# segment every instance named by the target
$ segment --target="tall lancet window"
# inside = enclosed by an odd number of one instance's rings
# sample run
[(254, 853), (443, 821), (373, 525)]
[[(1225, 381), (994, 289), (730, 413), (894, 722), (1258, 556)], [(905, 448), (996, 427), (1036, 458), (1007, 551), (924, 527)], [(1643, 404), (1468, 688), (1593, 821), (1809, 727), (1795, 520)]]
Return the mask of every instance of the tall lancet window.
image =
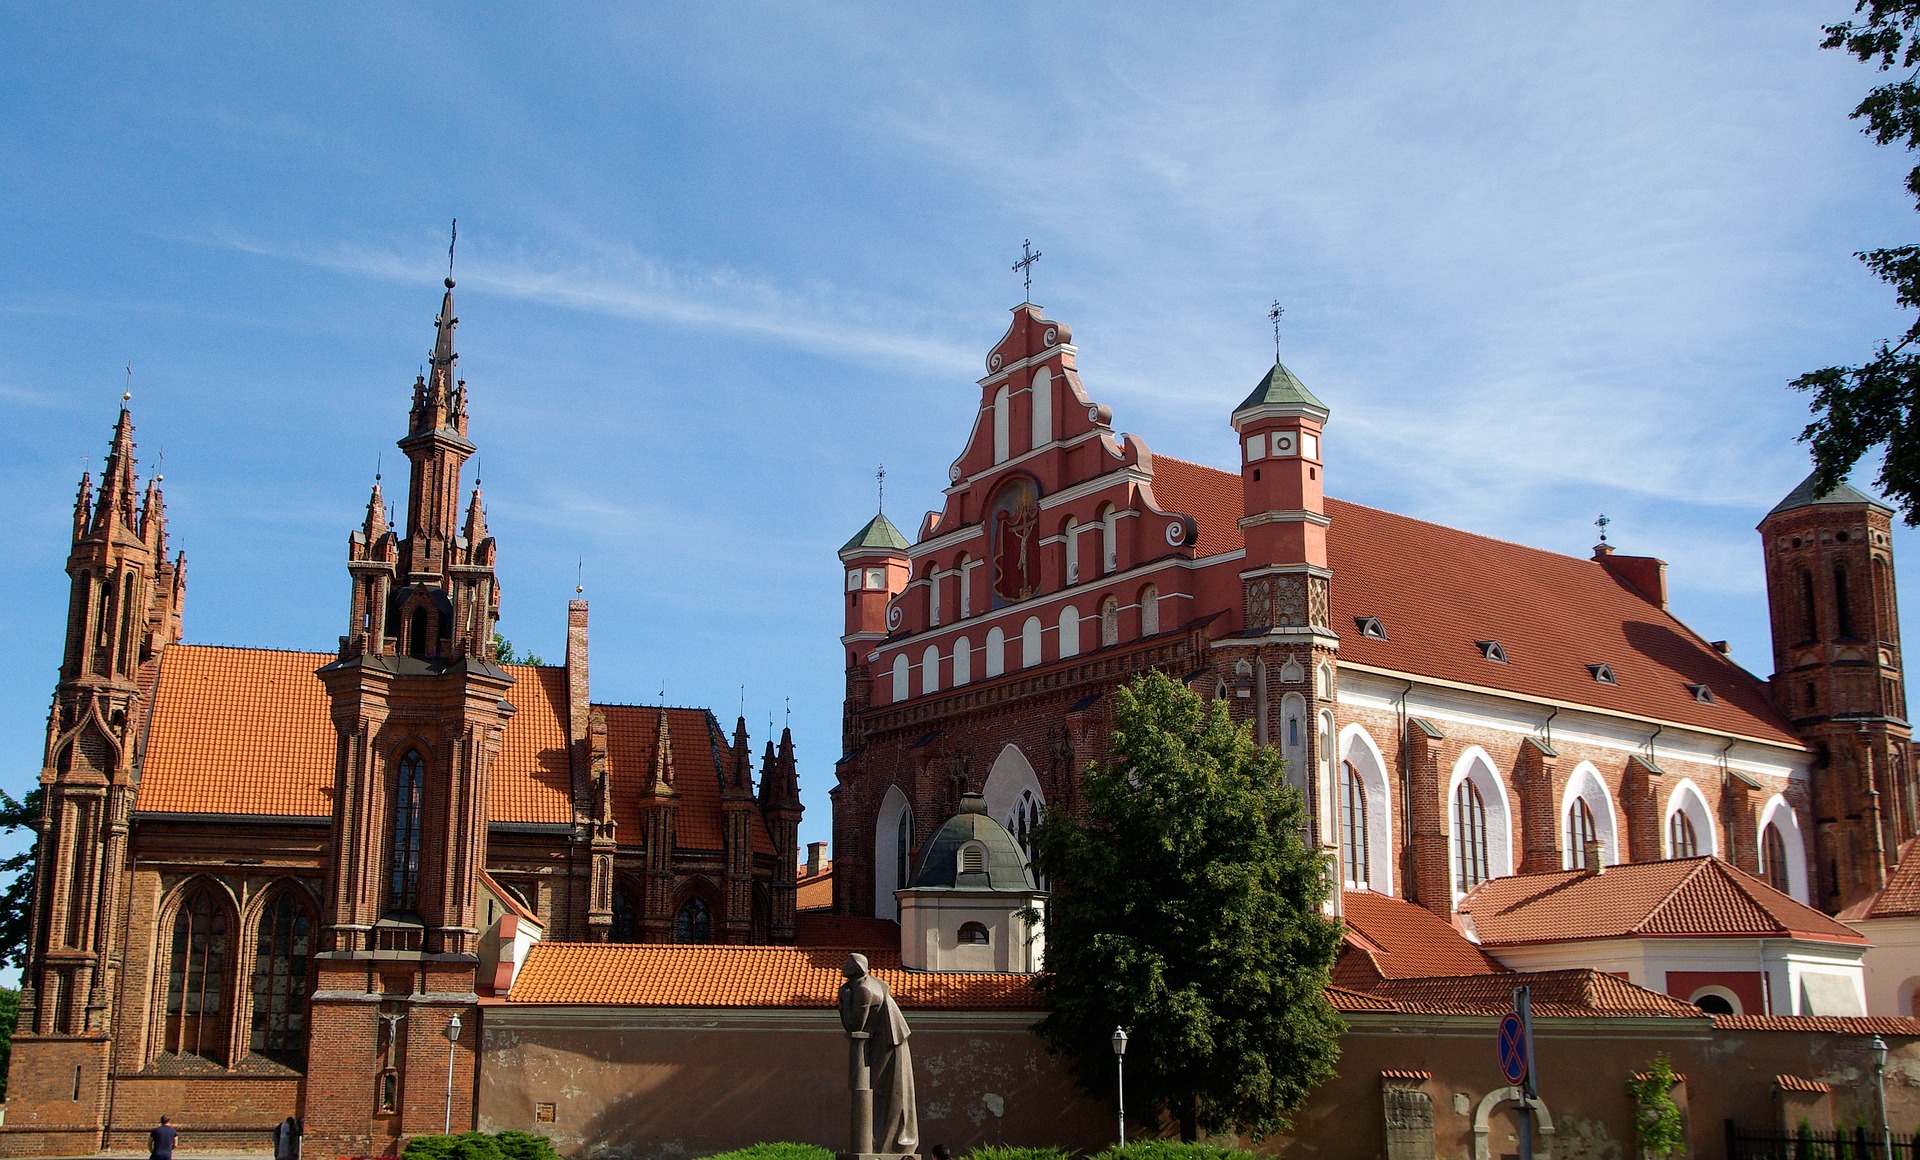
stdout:
[(1342, 762), (1342, 821), (1341, 834), (1345, 884), (1348, 888), (1365, 890), (1369, 887), (1370, 863), (1367, 841), (1367, 806), (1364, 782), (1352, 763)]
[(1463, 894), (1490, 878), (1489, 838), (1485, 802), (1480, 792), (1471, 779), (1462, 779), (1454, 793), (1455, 888)]
[(389, 859), (388, 910), (401, 912), (417, 912), (419, 905), (419, 883), (423, 814), (424, 762), (418, 751), (411, 750), (401, 759), (395, 785), (392, 829)]
[(308, 957), (311, 949), (311, 918), (291, 888), (283, 889), (261, 915), (257, 932), (250, 1047), (254, 1052), (298, 1067), (305, 1057), (305, 1021), (307, 1002)]
[(198, 1055), (217, 1062), (225, 1062), (227, 1017), (224, 998), (227, 963), (227, 911), (210, 886), (196, 888), (180, 905), (173, 923), (166, 998), (165, 1051), (185, 1055)]
[(1597, 841), (1597, 827), (1594, 813), (1584, 797), (1575, 798), (1567, 814), (1567, 846), (1570, 865), (1572, 869), (1599, 870), (1603, 867), (1599, 863), (1588, 865), (1587, 854), (1588, 844)]

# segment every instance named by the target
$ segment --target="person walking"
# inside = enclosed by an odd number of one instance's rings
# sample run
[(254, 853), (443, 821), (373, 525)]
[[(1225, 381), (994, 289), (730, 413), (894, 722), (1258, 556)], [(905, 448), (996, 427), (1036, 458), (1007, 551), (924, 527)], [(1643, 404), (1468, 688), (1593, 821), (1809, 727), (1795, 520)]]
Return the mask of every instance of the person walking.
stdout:
[(163, 1115), (159, 1119), (158, 1125), (150, 1133), (150, 1147), (149, 1160), (172, 1160), (178, 1137), (178, 1131), (170, 1126), (168, 1117)]

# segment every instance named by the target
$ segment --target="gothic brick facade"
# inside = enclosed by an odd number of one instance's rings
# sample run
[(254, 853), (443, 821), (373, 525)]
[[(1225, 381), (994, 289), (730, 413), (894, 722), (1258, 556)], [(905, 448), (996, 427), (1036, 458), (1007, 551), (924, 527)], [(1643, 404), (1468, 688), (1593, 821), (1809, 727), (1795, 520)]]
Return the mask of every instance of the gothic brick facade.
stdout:
[(287, 1114), (304, 1118), (311, 1148), (348, 1155), (389, 1152), (406, 1136), (472, 1125), (480, 1006), (494, 994), (516, 939), (792, 943), (800, 802), (791, 736), (767, 741), (756, 779), (744, 720), (728, 738), (707, 709), (592, 704), (588, 691), (588, 604), (569, 603), (565, 663), (544, 668), (498, 662), (496, 550), (477, 483), (461, 508), (469, 394), (456, 368), (453, 280), (447, 279), (430, 369), (415, 381), (403, 450), (411, 463), (403, 521), (394, 524), (378, 481), (348, 546), (349, 620), (334, 653), (217, 648), (181, 643), (186, 561), (169, 553), (160, 478), (136, 486), (132, 416), (123, 406), (97, 497), (84, 477), (73, 520), (70, 623), (48, 731), (32, 934), (0, 1151), (14, 1156), (139, 1147), (155, 1118), (167, 1113), (202, 1147), (255, 1146)]
[(1045, 804), (1077, 809), (1079, 770), (1105, 758), (1112, 688), (1150, 667), (1178, 676), (1281, 748), (1309, 806), (1310, 837), (1337, 865), (1346, 887), (1408, 898), (1447, 918), (1478, 883), (1513, 874), (1711, 853), (1830, 913), (1883, 884), (1901, 843), (1917, 832), (1886, 507), (1849, 487), (1822, 494), (1803, 484), (1761, 524), (1777, 653), (1772, 684), (1756, 679), (1668, 612), (1662, 561), (1619, 554), (1603, 540), (1588, 560), (1539, 551), (1324, 497), (1326, 406), (1278, 362), (1232, 415), (1239, 474), (1155, 455), (1138, 435), (1120, 434), (1080, 381), (1069, 329), (1025, 303), (987, 357), (978, 418), (950, 472), (951, 487), (910, 540), (881, 514), (840, 550), (846, 578), (844, 750), (834, 796), (836, 910), (887, 917), (922, 836), (954, 811), (960, 792), (984, 792), (992, 812), (1018, 834)]

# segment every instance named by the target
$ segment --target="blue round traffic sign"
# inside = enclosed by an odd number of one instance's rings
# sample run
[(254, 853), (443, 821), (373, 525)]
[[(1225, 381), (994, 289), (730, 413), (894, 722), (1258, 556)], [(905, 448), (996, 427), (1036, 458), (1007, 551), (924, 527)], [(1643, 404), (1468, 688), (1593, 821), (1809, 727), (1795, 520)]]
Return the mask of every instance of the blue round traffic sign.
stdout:
[(1519, 1084), (1526, 1078), (1528, 1064), (1521, 1020), (1517, 1014), (1509, 1013), (1503, 1020), (1500, 1026), (1498, 1041), (1499, 1056), (1502, 1073), (1510, 1084)]

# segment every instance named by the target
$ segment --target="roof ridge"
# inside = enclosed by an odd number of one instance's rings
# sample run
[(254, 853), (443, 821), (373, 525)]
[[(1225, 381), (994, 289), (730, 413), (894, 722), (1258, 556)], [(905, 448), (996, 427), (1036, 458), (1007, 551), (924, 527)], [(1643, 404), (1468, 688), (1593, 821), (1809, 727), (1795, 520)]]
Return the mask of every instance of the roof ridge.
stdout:
[(200, 642), (176, 641), (170, 643), (167, 647), (197, 649), (272, 653), (286, 655), (294, 655), (336, 657), (336, 653), (313, 649), (296, 649), (261, 646), (206, 643)]
[[(1660, 914), (1676, 902), (1680, 893), (1700, 875), (1713, 860), (1712, 856), (1695, 856), (1698, 864), (1681, 876), (1659, 901), (1647, 909), (1629, 930), (1630, 934), (1643, 935), (1655, 916)], [(1666, 859), (1669, 863), (1690, 860), (1686, 859)], [(1660, 865), (1659, 861), (1645, 865)]]

